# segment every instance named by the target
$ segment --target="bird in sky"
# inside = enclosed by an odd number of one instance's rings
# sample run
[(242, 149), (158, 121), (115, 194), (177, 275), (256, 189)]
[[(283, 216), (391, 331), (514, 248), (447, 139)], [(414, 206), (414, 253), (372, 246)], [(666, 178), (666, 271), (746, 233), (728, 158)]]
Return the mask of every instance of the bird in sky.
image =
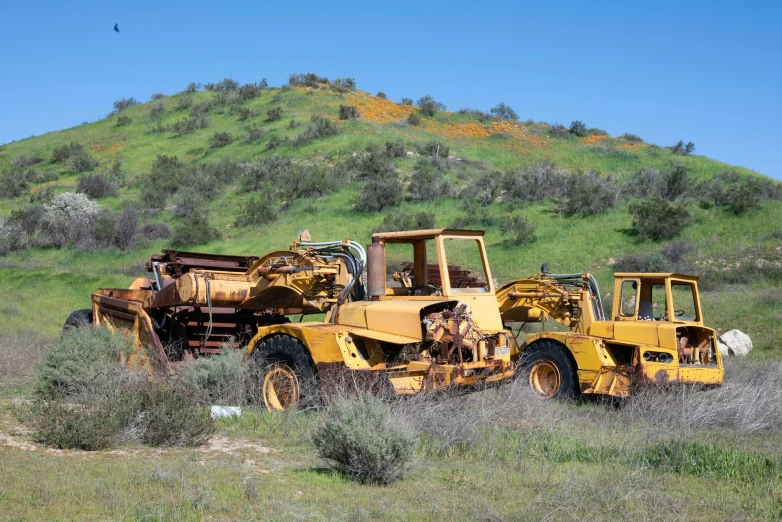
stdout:
[(120, 32), (119, 27), (118, 29), (118, 24), (115, 23), (114, 27), (114, 31), (118, 33)]

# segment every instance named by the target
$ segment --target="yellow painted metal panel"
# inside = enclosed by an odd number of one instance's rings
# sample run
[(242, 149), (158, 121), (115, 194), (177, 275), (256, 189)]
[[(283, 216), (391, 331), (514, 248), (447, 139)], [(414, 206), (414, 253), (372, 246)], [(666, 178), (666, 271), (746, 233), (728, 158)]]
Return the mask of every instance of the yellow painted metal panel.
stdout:
[(614, 339), (627, 343), (633, 343), (653, 345), (658, 345), (658, 329), (659, 323), (652, 321), (639, 321), (637, 322), (618, 322), (614, 323)]

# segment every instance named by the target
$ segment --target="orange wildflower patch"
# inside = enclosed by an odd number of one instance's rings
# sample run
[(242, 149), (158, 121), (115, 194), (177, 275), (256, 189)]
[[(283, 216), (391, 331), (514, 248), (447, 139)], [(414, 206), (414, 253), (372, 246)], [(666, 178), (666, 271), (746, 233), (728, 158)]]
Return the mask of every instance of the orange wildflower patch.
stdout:
[(502, 120), (483, 124), (479, 122), (453, 123), (442, 125), (436, 125), (426, 128), (431, 132), (449, 139), (458, 138), (471, 138), (475, 139), (489, 137), (493, 135), (501, 135), (510, 139), (502, 147), (512, 150), (522, 152), (532, 149), (546, 148), (550, 146), (549, 138), (545, 136), (538, 136), (530, 132), (528, 127), (513, 121)]
[(123, 145), (118, 142), (109, 142), (105, 140), (100, 140), (90, 144), (88, 148), (91, 153), (100, 156), (108, 157), (112, 160), (116, 158)]
[(358, 108), (361, 117), (372, 121), (376, 121), (384, 123), (401, 120), (407, 118), (414, 109), (412, 106), (398, 104), (393, 101), (376, 97), (367, 93), (360, 91), (353, 91), (346, 96), (348, 103)]
[(610, 139), (610, 137), (605, 135), (593, 135), (589, 136), (584, 140), (586, 144), (591, 145), (596, 145), (607, 139)]

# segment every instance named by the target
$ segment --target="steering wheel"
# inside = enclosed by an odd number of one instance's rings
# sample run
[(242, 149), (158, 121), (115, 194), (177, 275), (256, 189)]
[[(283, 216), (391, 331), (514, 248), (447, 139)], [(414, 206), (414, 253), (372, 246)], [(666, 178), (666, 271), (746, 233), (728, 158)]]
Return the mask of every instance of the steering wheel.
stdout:
[[(675, 317), (679, 317), (683, 316), (686, 312), (686, 310), (682, 309), (678, 310), (674, 310), (674, 315)], [(660, 319), (663, 321), (667, 320), (668, 317), (667, 310)]]

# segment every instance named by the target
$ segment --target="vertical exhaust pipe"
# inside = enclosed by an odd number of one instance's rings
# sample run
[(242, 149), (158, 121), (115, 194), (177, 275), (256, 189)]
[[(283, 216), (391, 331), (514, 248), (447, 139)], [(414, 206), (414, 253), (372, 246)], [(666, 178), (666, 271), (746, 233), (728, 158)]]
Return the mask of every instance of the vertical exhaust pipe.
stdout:
[(376, 300), (381, 296), (385, 295), (385, 269), (384, 246), (378, 238), (373, 237), (371, 244), (367, 246), (367, 292), (371, 300)]

